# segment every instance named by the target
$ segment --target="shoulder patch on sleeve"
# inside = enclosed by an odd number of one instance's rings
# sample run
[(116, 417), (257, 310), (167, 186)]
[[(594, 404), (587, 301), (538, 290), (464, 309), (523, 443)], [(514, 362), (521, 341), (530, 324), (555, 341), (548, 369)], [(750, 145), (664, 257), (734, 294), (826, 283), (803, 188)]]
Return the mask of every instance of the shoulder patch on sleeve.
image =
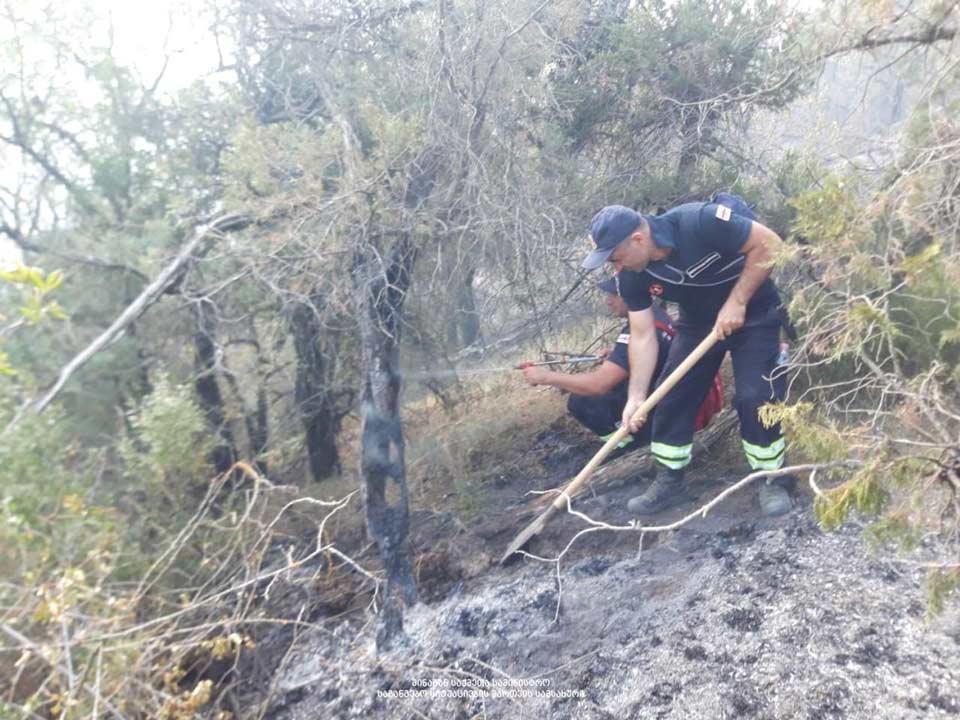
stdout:
[(616, 343), (620, 343), (627, 344), (629, 343), (630, 335), (629, 333), (623, 333), (618, 336)]
[(716, 217), (723, 221), (729, 221), (731, 216), (731, 208), (721, 204), (717, 204)]

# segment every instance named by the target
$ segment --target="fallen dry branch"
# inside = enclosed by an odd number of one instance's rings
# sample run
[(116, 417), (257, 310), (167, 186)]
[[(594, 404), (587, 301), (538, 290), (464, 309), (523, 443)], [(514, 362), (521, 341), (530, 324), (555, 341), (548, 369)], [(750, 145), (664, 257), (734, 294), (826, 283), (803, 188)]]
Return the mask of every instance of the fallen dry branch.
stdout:
[[(293, 588), (317, 587), (320, 573), (343, 567), (335, 582), (341, 583), (355, 577), (353, 585), (371, 598), (368, 608), (381, 600), (382, 574), (365, 568), (328, 538), (327, 523), (355, 497), (355, 491), (336, 501), (297, 496), (278, 506), (288, 488), (268, 482), (249, 463), (239, 462), (210, 483), (209, 492), (182, 531), (173, 536), (136, 587), (125, 583), (109, 584), (65, 607), (51, 623), (30, 622), (32, 606), (25, 605), (0, 623), (0, 653), (15, 653), (41, 661), (38, 687), (30, 695), (44, 701), (68, 700), (76, 717), (126, 717), (118, 710), (125, 702), (143, 710), (144, 716), (163, 717), (215, 685), (237, 672), (242, 652), (246, 662), (254, 662), (255, 635), (269, 625), (287, 628), (321, 629), (323, 620), (304, 621), (305, 606), (270, 594), (282, 582), (285, 594)], [(312, 519), (316, 543), (299, 550), (287, 544), (281, 523), (303, 505), (320, 512)], [(224, 491), (224, 479), (241, 470), (251, 478), (253, 484), (237, 498), (243, 503), (227, 516), (213, 515), (214, 496)], [(198, 567), (196, 576), (182, 578), (182, 571), (198, 548), (212, 543), (227, 553), (210, 566)], [(6, 702), (27, 717), (23, 696)], [(113, 603), (100, 603), (101, 596), (115, 598)], [(167, 599), (177, 592), (178, 601), (171, 605)], [(216, 703), (229, 702), (226, 691)], [(208, 677), (199, 669), (212, 668)]]
[(642, 551), (643, 541), (648, 533), (662, 533), (674, 531), (698, 519), (705, 518), (710, 511), (732, 495), (758, 480), (769, 479), (790, 474), (811, 473), (811, 488), (819, 495), (823, 492), (812, 481), (813, 477), (818, 471), (830, 469), (859, 467), (863, 464), (853, 459), (828, 463), (793, 465), (770, 471), (757, 471), (746, 476), (723, 491), (706, 503), (676, 521), (663, 525), (645, 526), (635, 519), (624, 525), (613, 525), (593, 518), (584, 513), (573, 509), (572, 498), (568, 495), (563, 495), (568, 513), (584, 521), (588, 526), (575, 534), (556, 557), (550, 558), (537, 555), (520, 549), (515, 551), (524, 556), (542, 562), (554, 564), (558, 590), (557, 603), (554, 620), (558, 621), (562, 597), (562, 577), (560, 569), (560, 562), (582, 536), (598, 531), (635, 532), (640, 534), (638, 553)]
[(196, 248), (205, 240), (219, 236), (223, 233), (240, 229), (250, 224), (253, 219), (247, 214), (232, 214), (220, 217), (197, 229), (191, 239), (185, 244), (174, 258), (106, 330), (62, 368), (53, 386), (35, 406), (35, 411), (40, 414), (53, 400), (71, 376), (101, 350), (108, 346), (124, 329), (158, 299), (177, 276), (181, 268), (191, 257)]

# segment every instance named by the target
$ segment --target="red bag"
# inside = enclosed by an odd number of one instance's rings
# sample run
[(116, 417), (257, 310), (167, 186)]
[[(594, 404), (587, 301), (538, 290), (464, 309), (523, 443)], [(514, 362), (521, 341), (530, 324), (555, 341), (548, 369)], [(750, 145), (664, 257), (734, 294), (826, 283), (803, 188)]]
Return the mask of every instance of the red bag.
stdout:
[(724, 388), (723, 381), (719, 372), (718, 372), (714, 379), (712, 384), (697, 413), (695, 420), (695, 432), (706, 428), (711, 419), (723, 409), (724, 401)]
[[(701, 405), (695, 418), (695, 432), (704, 429), (709, 423), (711, 419), (723, 409), (724, 401), (724, 384), (719, 370), (708, 392)], [(661, 309), (663, 316), (655, 320), (655, 327), (671, 338), (675, 336), (676, 330), (673, 326), (668, 315)], [(655, 311), (660, 308), (655, 307)]]

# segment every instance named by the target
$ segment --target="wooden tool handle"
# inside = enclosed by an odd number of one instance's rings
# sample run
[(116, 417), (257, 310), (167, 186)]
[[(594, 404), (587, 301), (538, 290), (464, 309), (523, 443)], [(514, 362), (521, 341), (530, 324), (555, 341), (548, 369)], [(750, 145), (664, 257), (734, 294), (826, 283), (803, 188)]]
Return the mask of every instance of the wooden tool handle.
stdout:
[[(718, 341), (712, 330), (704, 339), (638, 408), (631, 419), (635, 419), (649, 413), (657, 404)], [(588, 463), (554, 500), (552, 507), (557, 510), (564, 509), (566, 502), (565, 497), (573, 497), (586, 480), (606, 457), (629, 433), (627, 426), (622, 426), (607, 441)]]

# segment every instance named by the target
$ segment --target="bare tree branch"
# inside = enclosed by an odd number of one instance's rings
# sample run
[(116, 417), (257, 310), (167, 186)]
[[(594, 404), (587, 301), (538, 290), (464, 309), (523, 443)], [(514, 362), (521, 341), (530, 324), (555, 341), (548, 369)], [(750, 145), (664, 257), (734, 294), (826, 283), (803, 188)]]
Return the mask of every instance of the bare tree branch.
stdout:
[(853, 43), (835, 48), (819, 56), (816, 60), (824, 60), (834, 56), (850, 52), (874, 49), (890, 45), (902, 44), (927, 45), (946, 40), (954, 40), (957, 32), (956, 28), (944, 27), (940, 25), (933, 25), (925, 32), (894, 35), (883, 37), (870, 37), (866, 35)]
[[(52, 387), (35, 406), (35, 411), (40, 414), (57, 395), (71, 375), (111, 342), (126, 326), (138, 317), (159, 298), (200, 243), (212, 237), (220, 237), (223, 233), (242, 229), (253, 222), (252, 218), (245, 214), (233, 214), (221, 217), (197, 230), (192, 238), (174, 258), (108, 328), (80, 353), (64, 366)], [(4, 431), (10, 431), (12, 424)]]

